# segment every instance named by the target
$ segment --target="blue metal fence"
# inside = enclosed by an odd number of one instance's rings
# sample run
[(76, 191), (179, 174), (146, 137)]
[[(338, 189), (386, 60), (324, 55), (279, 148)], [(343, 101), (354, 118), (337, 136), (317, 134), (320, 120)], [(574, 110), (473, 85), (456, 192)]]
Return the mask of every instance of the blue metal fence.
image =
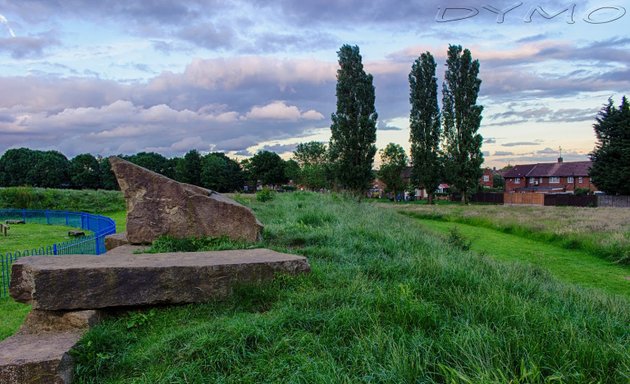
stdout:
[(0, 209), (0, 221), (11, 220), (22, 220), (26, 223), (32, 223), (69, 226), (93, 232), (93, 234), (69, 241), (29, 250), (12, 252), (0, 254), (0, 269), (1, 273), (0, 290), (0, 298), (8, 296), (8, 291), (11, 266), (14, 261), (21, 257), (27, 256), (44, 255), (85, 254), (99, 255), (105, 252), (104, 236), (116, 233), (115, 221), (110, 218), (87, 213), (49, 210), (5, 209)]

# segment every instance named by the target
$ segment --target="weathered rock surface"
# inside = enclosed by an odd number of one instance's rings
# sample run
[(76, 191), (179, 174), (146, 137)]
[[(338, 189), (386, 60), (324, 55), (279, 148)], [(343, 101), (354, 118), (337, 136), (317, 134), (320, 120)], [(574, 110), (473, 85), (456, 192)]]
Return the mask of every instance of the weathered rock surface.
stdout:
[(11, 295), (17, 301), (31, 304), (34, 309), (57, 310), (92, 309), (127, 306), (204, 302), (229, 295), (235, 283), (269, 280), (278, 272), (294, 274), (311, 271), (305, 257), (284, 254), (265, 249), (183, 253), (140, 254), (129, 257), (110, 256), (90, 257), (78, 255), (73, 256), (43, 257), (35, 256), (18, 259), (12, 266)]
[(36, 334), (52, 332), (59, 332), (57, 333), (83, 331), (89, 329), (100, 322), (103, 316), (102, 311), (96, 310), (68, 311), (56, 311), (38, 310), (34, 309), (29, 312), (24, 323), (18, 333), (21, 334)]
[(67, 352), (78, 342), (82, 335), (81, 331), (73, 332), (30, 334), (18, 334), (4, 340), (0, 345), (0, 383), (7, 384), (33, 384), (38, 383), (64, 384), (72, 382), (73, 359)]
[(86, 330), (99, 322), (103, 312), (94, 310), (78, 311), (50, 311), (32, 310), (17, 334), (0, 342), (0, 383), (5, 384), (40, 383), (68, 383), (72, 382), (73, 359), (68, 353), (78, 341)]
[(150, 243), (162, 235), (170, 235), (178, 238), (191, 237), (215, 237), (226, 236), (234, 240), (256, 241), (260, 239), (263, 227), (250, 209), (216, 192), (192, 185), (180, 183), (116, 157), (110, 157), (109, 160), (126, 200), (127, 210), (127, 238), (131, 244), (143, 244)]
[(123, 233), (118, 233), (106, 236), (105, 239), (105, 247), (106, 251), (109, 251), (121, 246), (123, 246), (129, 244), (129, 242), (127, 238), (127, 233), (125, 232), (121, 232)]

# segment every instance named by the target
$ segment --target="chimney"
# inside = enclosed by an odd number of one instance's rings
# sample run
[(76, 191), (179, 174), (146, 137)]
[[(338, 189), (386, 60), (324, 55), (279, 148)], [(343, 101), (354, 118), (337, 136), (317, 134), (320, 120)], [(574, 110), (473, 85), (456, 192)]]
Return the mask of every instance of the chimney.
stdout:
[(563, 162), (563, 158), (561, 157), (558, 158), (558, 163), (562, 163)]

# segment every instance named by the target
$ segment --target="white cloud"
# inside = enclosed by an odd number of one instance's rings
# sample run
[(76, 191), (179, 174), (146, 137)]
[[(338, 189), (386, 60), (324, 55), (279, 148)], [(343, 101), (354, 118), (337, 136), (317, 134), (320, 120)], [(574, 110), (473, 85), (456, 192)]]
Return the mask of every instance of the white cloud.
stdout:
[(320, 120), (324, 118), (322, 114), (314, 110), (310, 110), (303, 113), (295, 106), (289, 106), (283, 101), (275, 101), (264, 106), (254, 106), (244, 117), (244, 119), (259, 120), (279, 120), (296, 121), (301, 119), (312, 120)]

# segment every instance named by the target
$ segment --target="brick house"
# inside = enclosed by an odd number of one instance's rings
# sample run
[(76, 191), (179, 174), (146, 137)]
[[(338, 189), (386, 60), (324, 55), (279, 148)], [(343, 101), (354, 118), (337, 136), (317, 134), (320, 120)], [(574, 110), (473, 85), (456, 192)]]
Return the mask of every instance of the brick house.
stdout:
[(560, 157), (556, 163), (544, 163), (517, 165), (504, 173), (505, 187), (505, 192), (524, 192), (555, 193), (570, 192), (574, 191), (578, 188), (588, 189), (595, 192), (598, 189), (591, 182), (589, 175), (589, 170), (592, 164), (592, 161), (568, 162), (564, 162)]
[(479, 185), (483, 187), (490, 188), (494, 187), (493, 186), (493, 180), (494, 174), (493, 170), (489, 168), (485, 168), (484, 170), (483, 168), (483, 173), (479, 181)]

